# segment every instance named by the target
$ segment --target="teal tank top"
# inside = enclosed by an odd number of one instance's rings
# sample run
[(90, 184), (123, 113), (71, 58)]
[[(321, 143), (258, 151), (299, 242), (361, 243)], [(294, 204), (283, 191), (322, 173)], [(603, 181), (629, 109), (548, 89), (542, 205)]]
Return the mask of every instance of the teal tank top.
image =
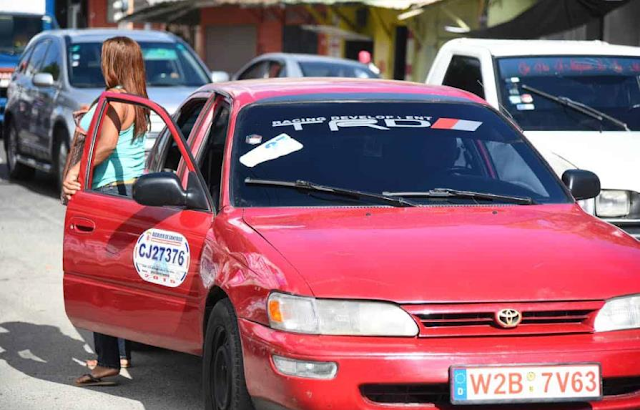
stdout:
[[(143, 174), (145, 167), (145, 157), (144, 142), (146, 134), (138, 138), (134, 138), (134, 124), (128, 128), (120, 132), (116, 147), (107, 159), (95, 167), (93, 175), (92, 189), (96, 189), (115, 182), (125, 182), (137, 178)], [(96, 104), (81, 118), (80, 125), (83, 129), (88, 131), (90, 125), (96, 109)]]

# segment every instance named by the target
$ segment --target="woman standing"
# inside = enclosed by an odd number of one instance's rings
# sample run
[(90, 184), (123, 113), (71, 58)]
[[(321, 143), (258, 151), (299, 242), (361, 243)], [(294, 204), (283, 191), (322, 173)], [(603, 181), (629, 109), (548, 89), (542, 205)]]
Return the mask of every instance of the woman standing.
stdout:
[[(111, 101), (107, 108), (95, 149), (92, 189), (106, 194), (131, 196), (133, 183), (143, 173), (145, 161), (144, 141), (149, 125), (149, 112), (146, 108)], [(142, 53), (138, 43), (127, 37), (114, 37), (103, 42), (101, 57), (101, 67), (107, 90), (115, 92), (126, 92), (147, 98), (144, 63)], [(119, 375), (121, 367), (118, 338), (94, 332), (95, 349), (98, 357), (97, 364), (90, 373), (76, 379), (76, 385), (110, 385), (115, 383), (102, 379)], [(63, 183), (63, 192), (69, 200), (81, 187), (78, 181), (79, 163), (71, 167)], [(95, 103), (79, 123), (86, 131), (89, 127), (96, 110)]]

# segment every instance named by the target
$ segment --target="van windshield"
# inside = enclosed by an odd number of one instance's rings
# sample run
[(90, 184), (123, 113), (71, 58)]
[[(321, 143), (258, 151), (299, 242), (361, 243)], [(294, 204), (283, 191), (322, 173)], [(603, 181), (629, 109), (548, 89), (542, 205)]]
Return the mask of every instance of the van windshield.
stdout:
[[(239, 207), (318, 206), (339, 206), (362, 205), (362, 201), (332, 192), (314, 190), (305, 182), (337, 188), (406, 199), (421, 205), (469, 205), (493, 203), (511, 204), (515, 201), (472, 197), (447, 197), (439, 193), (431, 195), (430, 191), (456, 190), (532, 199), (531, 203), (568, 203), (569, 198), (553, 173), (534, 150), (510, 124), (489, 108), (472, 103), (394, 102), (390, 101), (370, 102), (337, 101), (332, 102), (263, 103), (245, 108), (239, 113), (232, 156), (232, 202)], [(285, 186), (281, 182), (297, 182), (296, 186)]]
[[(199, 87), (209, 82), (208, 74), (198, 63), (191, 51), (181, 43), (157, 42), (139, 42), (144, 57), (147, 83), (147, 87), (169, 87), (176, 86)], [(105, 83), (102, 74), (100, 62), (102, 43), (86, 43), (82, 42), (69, 44), (68, 60), (69, 80), (72, 86), (79, 88), (104, 88)]]
[(4, 14), (0, 13), (0, 54), (18, 55), (22, 53), (31, 38), (43, 30), (43, 16), (31, 15), (20, 15)]
[(564, 98), (585, 105), (624, 123), (632, 130), (640, 130), (640, 57), (580, 56), (554, 56), (550, 57), (502, 58), (498, 59), (500, 97), (503, 105), (523, 129), (529, 131), (619, 131), (624, 128), (609, 120), (601, 120), (527, 89), (528, 87), (552, 96)]

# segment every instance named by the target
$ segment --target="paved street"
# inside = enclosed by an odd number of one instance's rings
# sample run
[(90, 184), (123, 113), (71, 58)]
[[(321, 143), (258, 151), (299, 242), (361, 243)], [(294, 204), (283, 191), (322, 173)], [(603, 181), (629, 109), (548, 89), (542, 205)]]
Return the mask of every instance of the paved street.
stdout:
[(41, 174), (29, 183), (13, 184), (7, 180), (6, 159), (2, 149), (0, 158), (0, 410), (73, 409), (201, 409), (200, 361), (197, 357), (156, 349), (133, 352), (133, 367), (122, 372), (117, 387), (78, 388), (73, 386), (73, 378), (87, 372), (83, 364), (85, 360), (92, 357), (92, 333), (74, 328), (68, 320), (64, 310), (62, 290), (62, 239), (65, 208), (60, 205), (52, 180)]

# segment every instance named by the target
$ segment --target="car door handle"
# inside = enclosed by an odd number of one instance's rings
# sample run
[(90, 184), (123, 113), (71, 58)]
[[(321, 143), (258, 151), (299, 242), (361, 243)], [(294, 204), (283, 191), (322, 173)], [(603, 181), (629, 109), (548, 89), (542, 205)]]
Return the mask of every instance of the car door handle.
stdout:
[(95, 229), (95, 223), (91, 220), (84, 218), (72, 218), (71, 220), (70, 229), (79, 233), (92, 233)]

